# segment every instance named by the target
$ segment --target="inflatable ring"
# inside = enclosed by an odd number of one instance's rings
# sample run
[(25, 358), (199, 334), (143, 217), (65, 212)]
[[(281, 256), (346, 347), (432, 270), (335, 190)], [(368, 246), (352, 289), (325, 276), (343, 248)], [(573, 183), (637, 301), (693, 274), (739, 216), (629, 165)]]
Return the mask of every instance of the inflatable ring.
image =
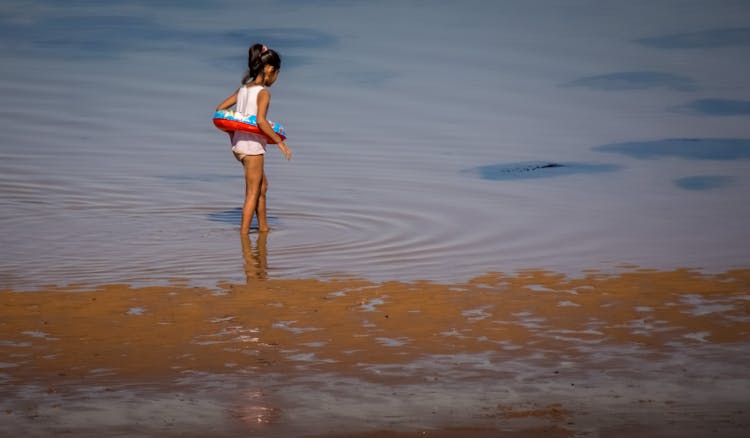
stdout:
[[(276, 144), (273, 140), (263, 133), (257, 125), (256, 115), (246, 115), (237, 111), (227, 110), (217, 110), (213, 117), (213, 124), (219, 129), (226, 132), (239, 131), (244, 131), (262, 135), (266, 138), (269, 144)], [(281, 137), (282, 141), (286, 138), (286, 132), (283, 126), (269, 120), (272, 130)]]

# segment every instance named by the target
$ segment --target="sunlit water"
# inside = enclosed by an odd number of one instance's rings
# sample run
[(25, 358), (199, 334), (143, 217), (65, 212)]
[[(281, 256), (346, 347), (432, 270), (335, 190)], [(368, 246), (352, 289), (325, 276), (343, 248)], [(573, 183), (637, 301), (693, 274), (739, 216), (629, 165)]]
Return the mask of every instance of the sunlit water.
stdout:
[[(126, 2), (119, 6), (89, 2), (4, 2), (0, 9), (0, 249), (0, 287), (24, 289), (50, 284), (152, 283), (180, 279), (206, 284), (244, 280), (248, 257), (258, 260), (271, 277), (353, 276), (374, 279), (461, 281), (486, 272), (542, 268), (574, 273), (587, 269), (614, 269), (625, 264), (657, 269), (681, 267), (720, 271), (750, 265), (750, 208), (749, 27), (747, 2), (613, 2), (370, 2), (321, 0), (260, 2), (238, 14), (238, 2)], [(266, 160), (272, 233), (243, 254), (238, 230), (244, 186), (241, 167), (232, 157), (226, 135), (214, 129), (210, 120), (214, 107), (240, 84), (247, 46), (260, 40), (281, 53), (284, 67), (272, 90), (271, 118), (286, 125), (294, 157), (289, 163), (271, 146)]]

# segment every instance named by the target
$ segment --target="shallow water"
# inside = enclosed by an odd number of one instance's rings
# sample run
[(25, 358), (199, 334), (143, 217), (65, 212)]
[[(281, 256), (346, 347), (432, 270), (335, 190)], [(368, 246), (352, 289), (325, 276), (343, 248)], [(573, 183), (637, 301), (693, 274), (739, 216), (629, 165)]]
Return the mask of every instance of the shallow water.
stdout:
[[(73, 2), (62, 7), (51, 1), (4, 2), (0, 9), (0, 113), (0, 288), (32, 289), (51, 284), (158, 283), (177, 279), (206, 285), (244, 280), (249, 263), (261, 277), (361, 277), (374, 280), (426, 280), (460, 282), (487, 272), (539, 268), (575, 273), (588, 269), (613, 270), (624, 264), (660, 269), (684, 267), (715, 271), (750, 265), (750, 205), (747, 201), (750, 162), (748, 5), (743, 1), (699, 2), (554, 2), (372, 2), (324, 1), (256, 2), (250, 14), (237, 14), (237, 2)], [(244, 185), (240, 166), (233, 160), (226, 138), (209, 122), (215, 106), (239, 84), (247, 45), (260, 40), (283, 54), (283, 72), (272, 90), (271, 118), (285, 124), (294, 156), (288, 164), (272, 146), (268, 155), (270, 236), (243, 244), (237, 232)]]

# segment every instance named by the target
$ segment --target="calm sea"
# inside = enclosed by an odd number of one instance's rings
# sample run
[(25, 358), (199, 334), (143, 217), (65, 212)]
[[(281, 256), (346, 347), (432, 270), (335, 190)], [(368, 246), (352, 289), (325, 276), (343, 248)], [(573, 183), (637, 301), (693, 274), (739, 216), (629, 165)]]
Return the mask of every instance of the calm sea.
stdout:
[[(745, 1), (343, 1), (23, 1), (2, 1), (0, 17), (0, 288), (33, 289), (48, 285), (125, 283), (146, 284), (178, 280), (205, 284), (244, 281), (249, 258), (271, 278), (360, 277), (375, 280), (464, 281), (487, 272), (541, 268), (570, 273), (637, 266), (648, 269), (690, 268), (713, 271), (750, 267), (750, 26), (750, 4)], [(294, 157), (290, 163), (272, 146), (266, 159), (272, 232), (261, 240), (254, 231), (245, 254), (238, 231), (244, 188), (241, 166), (233, 159), (226, 135), (216, 130), (210, 120), (214, 107), (239, 85), (249, 44), (262, 41), (282, 55), (282, 73), (272, 92), (271, 118), (286, 125)]]

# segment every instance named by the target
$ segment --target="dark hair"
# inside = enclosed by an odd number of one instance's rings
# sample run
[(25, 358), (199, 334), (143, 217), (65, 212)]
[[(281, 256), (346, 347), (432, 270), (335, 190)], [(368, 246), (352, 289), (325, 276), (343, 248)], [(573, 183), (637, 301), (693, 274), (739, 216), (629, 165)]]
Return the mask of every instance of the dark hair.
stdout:
[(242, 82), (244, 84), (253, 79), (263, 70), (264, 66), (269, 65), (278, 71), (281, 65), (281, 59), (279, 54), (273, 50), (261, 44), (253, 44), (248, 51), (248, 69), (243, 77)]

